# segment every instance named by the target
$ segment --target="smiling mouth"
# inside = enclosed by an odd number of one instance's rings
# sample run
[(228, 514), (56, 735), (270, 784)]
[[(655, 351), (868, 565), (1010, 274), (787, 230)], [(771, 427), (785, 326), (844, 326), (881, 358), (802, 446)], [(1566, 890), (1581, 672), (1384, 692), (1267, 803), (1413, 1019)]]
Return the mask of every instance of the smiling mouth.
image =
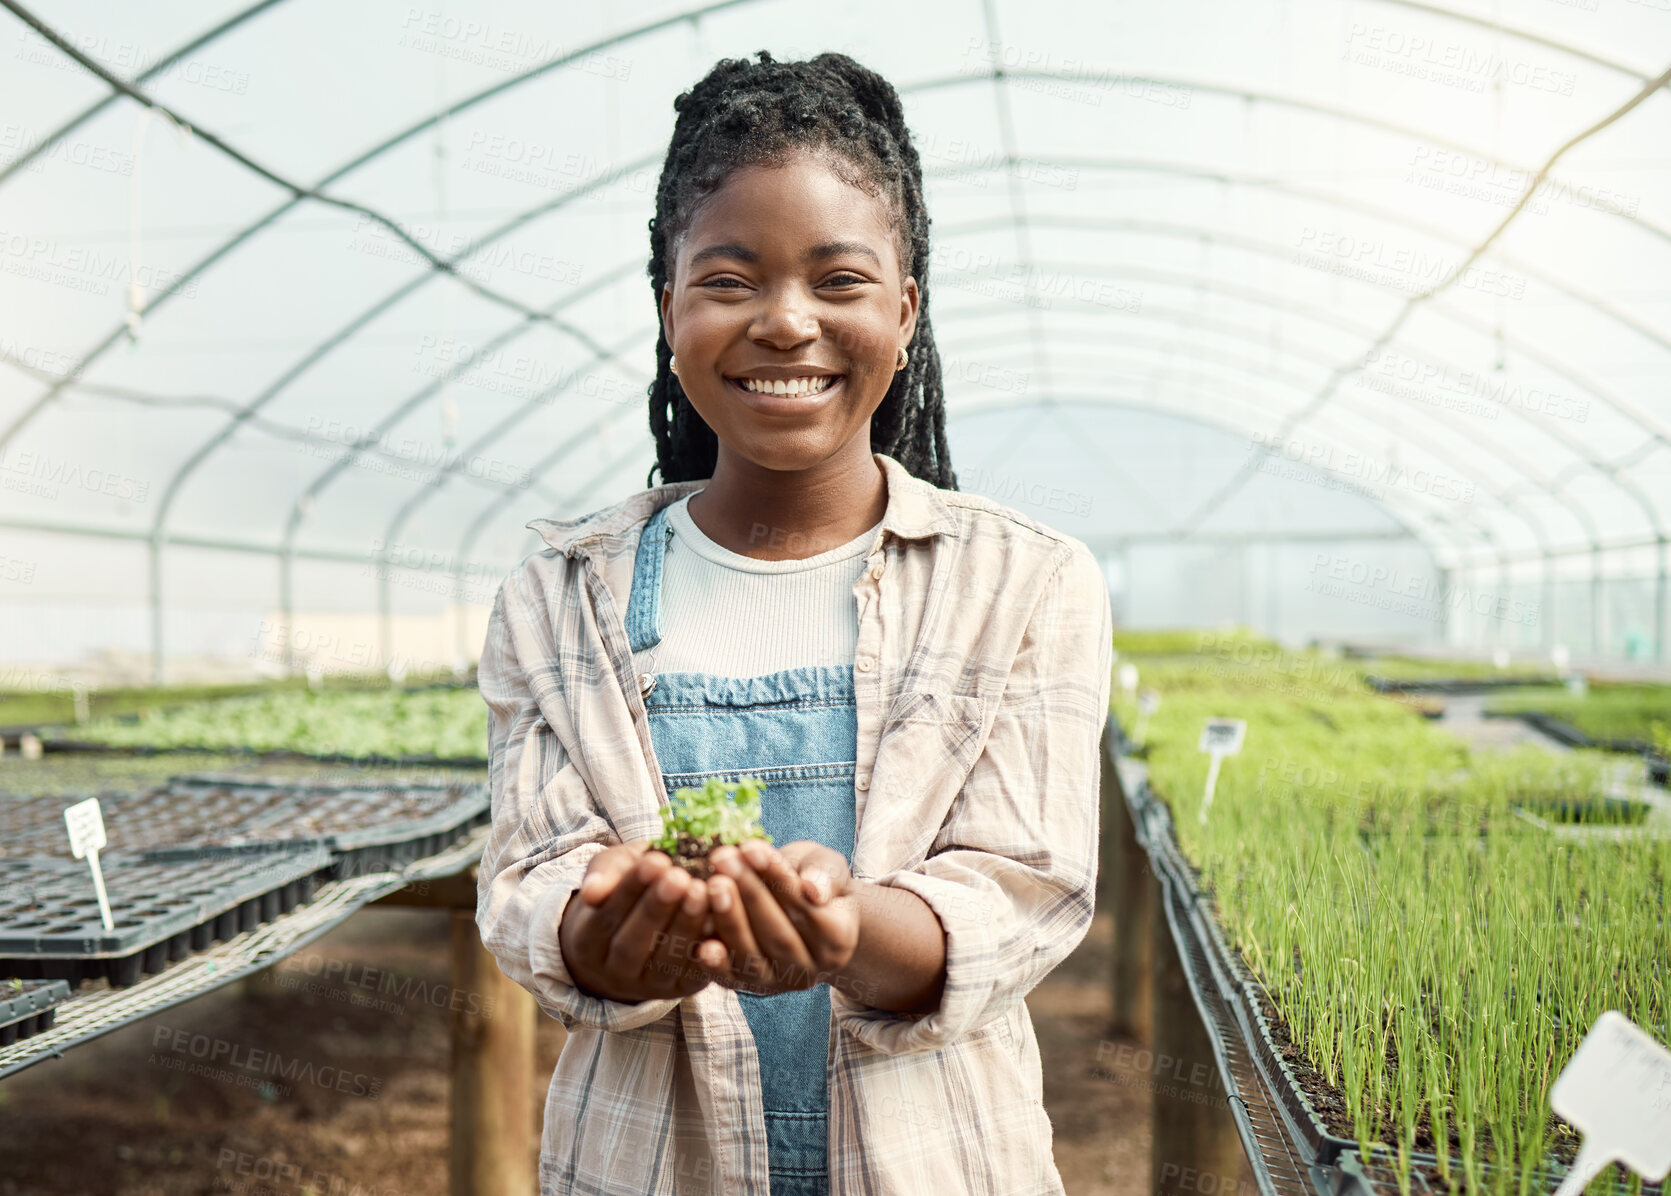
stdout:
[(725, 378), (728, 385), (751, 397), (775, 398), (785, 400), (808, 399), (821, 397), (840, 386), (845, 379), (845, 375), (826, 375), (811, 378), (812, 387), (786, 390), (780, 391), (776, 389), (753, 389), (745, 385), (741, 379), (730, 377)]

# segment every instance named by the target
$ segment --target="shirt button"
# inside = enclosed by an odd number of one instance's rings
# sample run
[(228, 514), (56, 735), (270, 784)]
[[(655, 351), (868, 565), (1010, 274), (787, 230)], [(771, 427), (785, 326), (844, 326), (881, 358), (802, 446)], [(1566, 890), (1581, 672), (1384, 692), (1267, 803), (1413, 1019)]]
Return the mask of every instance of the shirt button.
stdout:
[(882, 562), (877, 562), (870, 570), (870, 576), (874, 579), (879, 579), (883, 573), (884, 567)]
[(855, 783), (858, 790), (867, 790), (870, 783), (870, 779), (869, 774), (860, 774), (856, 779)]
[(867, 655), (865, 656), (859, 656), (854, 663), (860, 672), (868, 672), (872, 670), (874, 666), (874, 659)]

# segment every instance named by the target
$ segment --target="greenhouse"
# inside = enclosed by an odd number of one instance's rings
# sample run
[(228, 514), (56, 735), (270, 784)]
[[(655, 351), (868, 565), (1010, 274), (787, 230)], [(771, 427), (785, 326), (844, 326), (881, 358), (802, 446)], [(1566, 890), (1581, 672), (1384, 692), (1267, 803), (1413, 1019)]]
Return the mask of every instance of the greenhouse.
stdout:
[(1109, 1193), (1169, 1196), (1649, 1193), (1671, 1169), (1671, 9), (1661, 0), (1371, 0), (814, 6), (794, 0), (628, 5), (0, 0), (0, 715), (0, 1193)]

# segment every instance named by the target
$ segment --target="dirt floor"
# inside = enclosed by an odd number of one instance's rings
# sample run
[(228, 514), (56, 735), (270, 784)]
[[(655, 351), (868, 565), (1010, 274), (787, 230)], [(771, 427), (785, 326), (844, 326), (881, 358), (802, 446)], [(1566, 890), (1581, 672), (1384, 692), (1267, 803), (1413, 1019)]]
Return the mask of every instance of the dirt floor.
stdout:
[[(0, 1196), (181, 1196), (233, 1192), (248, 1196), (429, 1196), (447, 1191), (448, 1098), (447, 915), (433, 910), (367, 909), (258, 978), (237, 983), (81, 1046), (0, 1083)], [(1054, 1156), (1071, 1196), (1123, 1196), (1148, 1191), (1149, 1098), (1140, 1075), (1116, 1066), (1131, 1054), (1107, 1038), (1110, 921), (1100, 914), (1083, 946), (1030, 997), (1043, 1063), (1045, 1096), (1055, 1127)], [(564, 1037), (560, 1025), (542, 1015), (537, 1042), (536, 1117)], [(218, 1051), (224, 1065), (215, 1076), (183, 1073), (204, 1049)], [(273, 1083), (270, 1061), (296, 1080)]]

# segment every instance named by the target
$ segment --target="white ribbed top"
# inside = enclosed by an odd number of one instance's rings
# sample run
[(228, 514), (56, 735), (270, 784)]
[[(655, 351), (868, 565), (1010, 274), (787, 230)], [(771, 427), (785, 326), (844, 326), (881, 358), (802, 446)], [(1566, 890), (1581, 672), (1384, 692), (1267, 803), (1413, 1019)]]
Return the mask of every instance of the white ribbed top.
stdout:
[(801, 560), (763, 560), (733, 552), (708, 538), (688, 515), (688, 494), (666, 508), (672, 535), (666, 547), (662, 579), (660, 644), (634, 655), (636, 672), (704, 672), (723, 676), (750, 677), (794, 667), (852, 663), (856, 649), (858, 618), (853, 591), (881, 523), (844, 544)]

